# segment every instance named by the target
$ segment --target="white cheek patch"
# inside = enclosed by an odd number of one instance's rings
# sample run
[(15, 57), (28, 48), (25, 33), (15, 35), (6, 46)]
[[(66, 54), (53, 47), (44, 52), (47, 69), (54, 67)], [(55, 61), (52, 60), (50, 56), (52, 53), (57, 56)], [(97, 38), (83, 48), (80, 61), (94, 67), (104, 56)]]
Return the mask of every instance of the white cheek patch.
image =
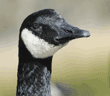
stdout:
[(32, 33), (32, 32), (25, 28), (22, 32), (21, 35), (21, 37), (26, 47), (32, 55), (33, 57), (38, 58), (44, 58), (54, 55), (54, 53), (65, 45), (66, 44), (63, 45), (55, 46), (52, 44), (50, 44), (44, 40), (33, 34)]

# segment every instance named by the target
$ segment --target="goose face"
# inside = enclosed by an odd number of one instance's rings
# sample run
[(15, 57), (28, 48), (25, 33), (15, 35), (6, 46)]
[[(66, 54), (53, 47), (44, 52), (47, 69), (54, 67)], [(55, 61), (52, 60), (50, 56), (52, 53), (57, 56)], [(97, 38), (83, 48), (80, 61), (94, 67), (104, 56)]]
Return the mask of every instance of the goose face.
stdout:
[(90, 35), (89, 31), (83, 30), (82, 30), (67, 23), (65, 19), (58, 13), (55, 10), (51, 9), (43, 9), (45, 10), (41, 10), (30, 15), (25, 19), (21, 27), (20, 31), (20, 35), (25, 45), (30, 52), (33, 56), (39, 58), (43, 58), (51, 56), (59, 49), (63, 47), (65, 45), (71, 40), (76, 38), (85, 37), (89, 37)]

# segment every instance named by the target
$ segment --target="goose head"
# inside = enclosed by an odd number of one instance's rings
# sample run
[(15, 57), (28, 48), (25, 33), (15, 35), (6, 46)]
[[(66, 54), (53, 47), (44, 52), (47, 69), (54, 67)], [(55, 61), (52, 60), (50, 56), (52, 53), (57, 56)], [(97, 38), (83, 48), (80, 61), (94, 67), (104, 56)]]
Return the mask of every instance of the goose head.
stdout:
[[(64, 46), (71, 40), (78, 38), (85, 37), (89, 37), (90, 35), (89, 31), (80, 29), (77, 27), (71, 25), (67, 23), (65, 19), (57, 12), (53, 9), (46, 9), (33, 13), (26, 18), (23, 22), (20, 29), (19, 42), (19, 57), (23, 57), (24, 58), (28, 56), (28, 58), (46, 58), (54, 55), (55, 52)], [(24, 53), (25, 55), (22, 54)]]

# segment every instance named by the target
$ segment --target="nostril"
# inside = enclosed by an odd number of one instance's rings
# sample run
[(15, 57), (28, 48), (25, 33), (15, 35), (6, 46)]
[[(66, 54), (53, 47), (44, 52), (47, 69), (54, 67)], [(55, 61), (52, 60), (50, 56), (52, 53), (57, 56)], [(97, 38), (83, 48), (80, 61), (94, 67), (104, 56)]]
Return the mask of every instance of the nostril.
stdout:
[(69, 30), (64, 29), (65, 32), (68, 33), (73, 33), (71, 32), (73, 31)]
[(67, 32), (72, 33), (72, 31), (71, 30), (67, 30)]

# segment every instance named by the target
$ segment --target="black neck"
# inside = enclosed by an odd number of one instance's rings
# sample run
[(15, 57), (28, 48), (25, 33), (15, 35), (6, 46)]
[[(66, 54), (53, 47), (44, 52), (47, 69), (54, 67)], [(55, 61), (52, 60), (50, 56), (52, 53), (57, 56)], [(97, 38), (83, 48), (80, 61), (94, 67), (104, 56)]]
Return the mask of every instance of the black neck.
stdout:
[[(19, 43), (19, 58), (18, 73), (17, 88), (17, 92), (16, 96), (51, 96), (50, 80), (51, 78), (51, 69), (52, 57), (44, 58), (46, 59), (41, 59), (33, 58), (31, 54), (28, 51), (24, 45)], [(27, 52), (26, 54), (24, 53)], [(21, 45), (23, 46), (20, 46)]]

